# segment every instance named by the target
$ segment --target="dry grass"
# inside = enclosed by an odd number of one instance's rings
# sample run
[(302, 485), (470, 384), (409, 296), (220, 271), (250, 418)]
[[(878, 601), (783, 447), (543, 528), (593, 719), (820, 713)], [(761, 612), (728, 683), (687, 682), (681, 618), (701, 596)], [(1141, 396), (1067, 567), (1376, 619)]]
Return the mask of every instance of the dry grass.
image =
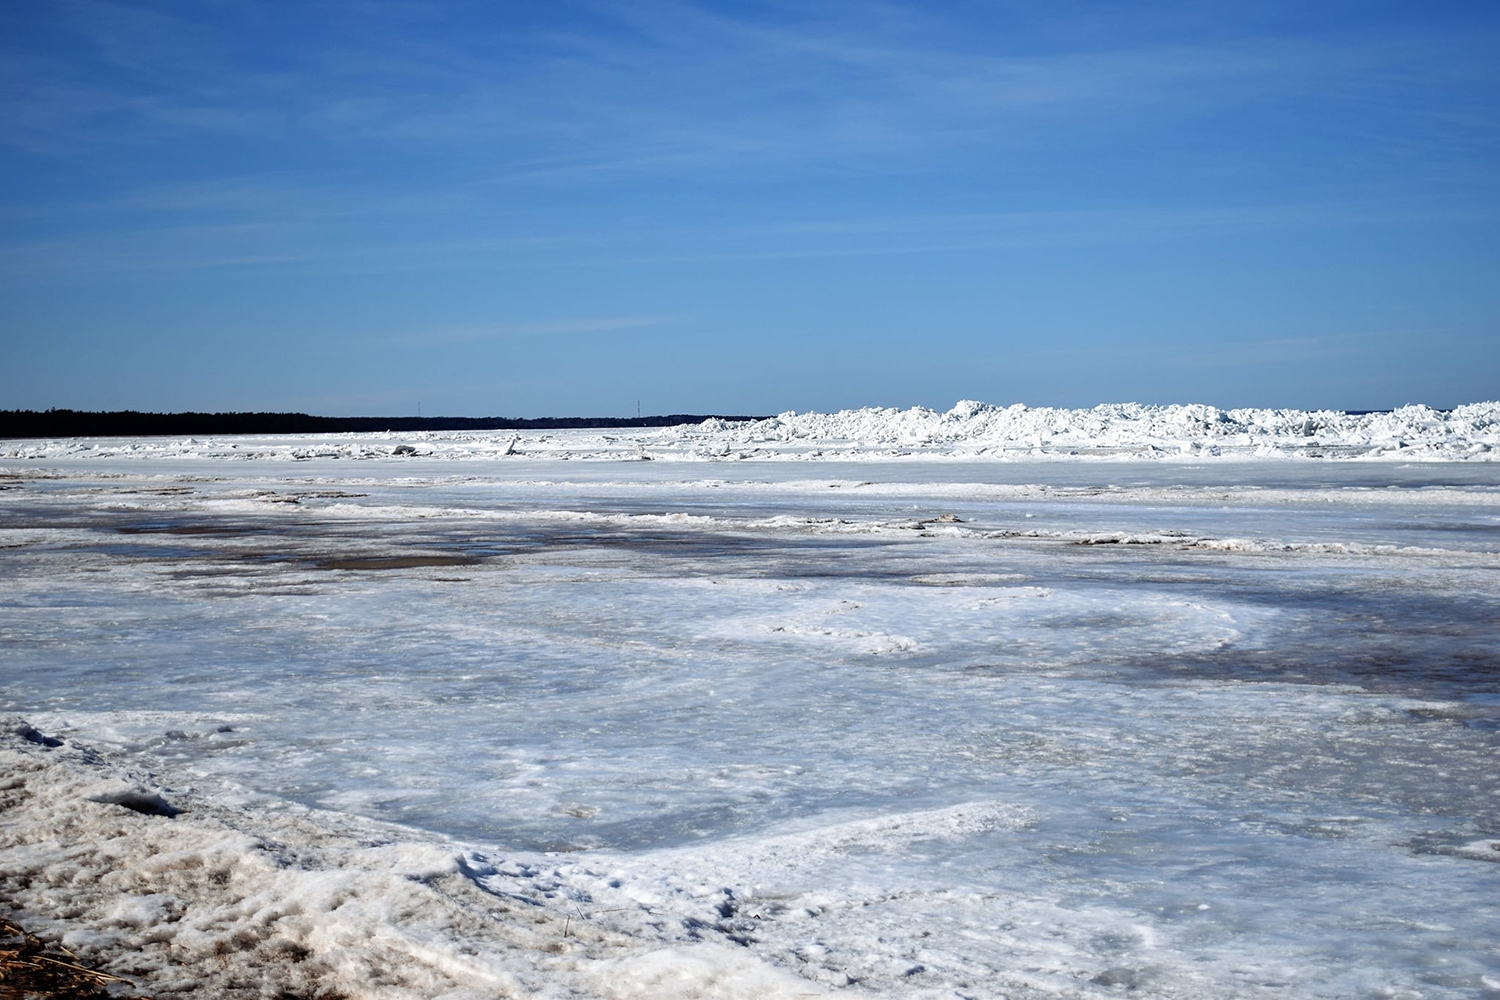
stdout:
[(20, 926), (6, 919), (0, 919), (0, 1000), (94, 1000), (107, 997), (116, 1000), (147, 1000), (143, 995), (118, 993), (119, 987), (134, 987), (128, 981), (110, 974), (88, 968), (69, 950), (60, 946), (50, 946)]

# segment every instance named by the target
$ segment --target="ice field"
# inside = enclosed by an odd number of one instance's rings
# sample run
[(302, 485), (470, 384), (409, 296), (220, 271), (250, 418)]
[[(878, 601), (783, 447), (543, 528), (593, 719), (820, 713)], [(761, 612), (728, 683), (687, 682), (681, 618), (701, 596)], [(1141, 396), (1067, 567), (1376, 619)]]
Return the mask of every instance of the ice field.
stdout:
[[(289, 441), (10, 442), (0, 448), (0, 711), (10, 715), (5, 771), (52, 790), (0, 811), (0, 891), (85, 949), (132, 949), (133, 974), (162, 988), (238, 948), (284, 948), (287, 982), (316, 965), (349, 996), (1500, 997), (1500, 465), (1490, 461), (1405, 461), (1383, 442), (1376, 461), (1255, 455), (1147, 460), (1138, 440), (1106, 460), (1038, 456), (988, 462), (951, 443), (893, 451), (888, 443), (731, 461), (695, 439), (552, 431), (550, 452), (505, 433)], [(352, 958), (378, 946), (438, 969), (429, 980), (382, 979)], [(186, 811), (170, 819), (112, 805), (105, 786), (146, 791)], [(198, 878), (224, 852), (259, 852), (256, 871)], [(1426, 457), (1488, 455), (1488, 424)], [(151, 867), (178, 839), (192, 864)], [(336, 878), (348, 903), (309, 903)], [(373, 901), (431, 892), (408, 908)], [(109, 882), (109, 865), (148, 875)]]

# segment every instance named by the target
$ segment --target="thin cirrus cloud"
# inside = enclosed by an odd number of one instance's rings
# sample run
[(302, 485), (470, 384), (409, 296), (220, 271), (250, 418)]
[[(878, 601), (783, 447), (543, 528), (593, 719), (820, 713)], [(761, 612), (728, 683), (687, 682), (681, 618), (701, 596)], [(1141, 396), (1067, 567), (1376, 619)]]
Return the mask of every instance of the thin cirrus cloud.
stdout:
[(671, 321), (666, 317), (599, 317), (578, 319), (455, 326), (422, 331), (414, 334), (384, 338), (382, 342), (390, 346), (428, 348), (472, 344), (476, 342), (527, 338), (554, 338), (572, 335), (604, 333), (658, 327)]
[[(350, 238), (342, 228), (353, 220), (395, 212), (392, 202), (322, 200), (312, 192), (248, 183), (171, 193), (152, 191), (62, 214), (148, 214), (159, 221), (153, 225), (104, 225), (89, 232), (0, 244), (0, 283), (119, 273), (194, 271), (248, 267), (292, 267), (308, 273), (523, 265), (529, 268), (585, 268), (655, 263), (807, 259), (1162, 244), (1235, 236), (1445, 224), (1480, 227), (1494, 222), (1494, 206), (1454, 207), (1415, 200), (1398, 204), (1364, 201), (1248, 205), (1218, 208), (1159, 207), (1074, 209), (1045, 211), (832, 216), (723, 223), (518, 230), (503, 236), (451, 237), (434, 229), (420, 234), (408, 230), (385, 238)], [(410, 212), (463, 210), (445, 199), (403, 198)]]
[[(373, 162), (390, 195), (436, 181), (432, 170), (403, 169), (411, 157), (450, 152), (454, 182), (597, 184), (616, 175), (727, 177), (834, 170), (858, 173), (930, 170), (935, 157), (983, 159), (1199, 115), (1221, 116), (1286, 101), (1348, 109), (1350, 121), (1323, 123), (1365, 143), (1397, 148), (1420, 142), (1490, 143), (1496, 138), (1482, 100), (1429, 113), (1413, 80), (1464, 90), (1465, 74), (1480, 74), (1484, 36), (1436, 27), (1394, 49), (1390, 40), (1353, 30), (1313, 37), (1141, 38), (1044, 45), (1000, 34), (988, 52), (965, 43), (959, 26), (890, 6), (876, 17), (829, 16), (791, 20), (732, 16), (688, 5), (648, 4), (582, 18), (581, 24), (482, 28), (465, 37), (406, 31), (394, 17), (349, 18), (299, 41), (292, 24), (274, 65), (258, 53), (257, 34), (270, 30), (248, 5), (227, 5), (246, 26), (247, 38), (176, 15), (97, 0), (70, 0), (65, 21), (94, 60), (13, 50), (0, 140), (34, 152), (179, 143), (197, 136), (319, 153), (318, 169), (348, 170)], [(1390, 115), (1417, 122), (1390, 135)], [(389, 151), (371, 161), (371, 146)]]
[[(1353, 34), (1315, 39), (1235, 38), (1196, 43), (1131, 39), (1079, 50), (982, 52), (963, 45), (957, 27), (907, 11), (881, 18), (829, 17), (776, 24), (679, 5), (645, 5), (594, 17), (584, 26), (479, 31), (471, 38), (412, 39), (388, 18), (349, 19), (338, 42), (285, 40), (288, 52), (268, 66), (250, 44), (176, 16), (95, 0), (67, 3), (68, 23), (99, 55), (91, 73), (63, 59), (21, 55), (20, 85), (7, 103), (10, 141), (37, 144), (105, 144), (202, 133), (281, 141), (406, 143), (463, 148), (482, 156), (509, 178), (588, 170), (674, 170), (840, 162), (859, 170), (862, 156), (930, 156), (935, 142), (946, 148), (1042, 142), (1048, 135), (1132, 116), (1291, 96), (1314, 86), (1336, 99), (1343, 81), (1390, 65), (1387, 43)], [(1407, 74), (1463, 65), (1472, 43), (1435, 33), (1421, 67), (1401, 66)], [(267, 28), (246, 9), (230, 5), (254, 31)]]

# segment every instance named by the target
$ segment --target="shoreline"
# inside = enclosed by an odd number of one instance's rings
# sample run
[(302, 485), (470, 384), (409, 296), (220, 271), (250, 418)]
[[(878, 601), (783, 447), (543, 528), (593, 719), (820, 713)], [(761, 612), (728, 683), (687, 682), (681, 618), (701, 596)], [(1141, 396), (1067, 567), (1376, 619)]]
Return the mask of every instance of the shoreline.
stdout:
[(437, 997), (454, 1000), (563, 996), (636, 997), (821, 996), (818, 985), (714, 942), (666, 948), (579, 919), (563, 901), (516, 903), (483, 890), (461, 871), (460, 847), (347, 816), (238, 811), (124, 769), (92, 749), (42, 736), (13, 716), (0, 733), (0, 897), (12, 905), (18, 923), (155, 998), (186, 997), (375, 1000)]

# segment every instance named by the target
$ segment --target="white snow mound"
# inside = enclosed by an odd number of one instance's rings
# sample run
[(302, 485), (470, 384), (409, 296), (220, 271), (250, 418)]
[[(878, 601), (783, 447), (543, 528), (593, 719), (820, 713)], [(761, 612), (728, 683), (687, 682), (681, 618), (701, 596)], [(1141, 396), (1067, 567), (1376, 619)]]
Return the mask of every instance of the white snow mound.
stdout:
[(714, 419), (697, 424), (658, 428), (247, 436), (67, 439), (0, 442), (0, 460), (75, 458), (224, 458), (285, 460), (356, 459), (407, 462), (429, 459), (496, 459), (557, 458), (699, 461), (926, 458), (987, 459), (1046, 458), (1257, 458), (1283, 456), (1316, 459), (1423, 460), (1494, 460), (1500, 453), (1500, 401), (1479, 402), (1441, 411), (1418, 403), (1387, 412), (1240, 408), (1225, 410), (1205, 404), (1105, 404), (1085, 409), (993, 405), (965, 399), (943, 413), (929, 408), (863, 408), (832, 413), (788, 412), (762, 420), (734, 422)]

